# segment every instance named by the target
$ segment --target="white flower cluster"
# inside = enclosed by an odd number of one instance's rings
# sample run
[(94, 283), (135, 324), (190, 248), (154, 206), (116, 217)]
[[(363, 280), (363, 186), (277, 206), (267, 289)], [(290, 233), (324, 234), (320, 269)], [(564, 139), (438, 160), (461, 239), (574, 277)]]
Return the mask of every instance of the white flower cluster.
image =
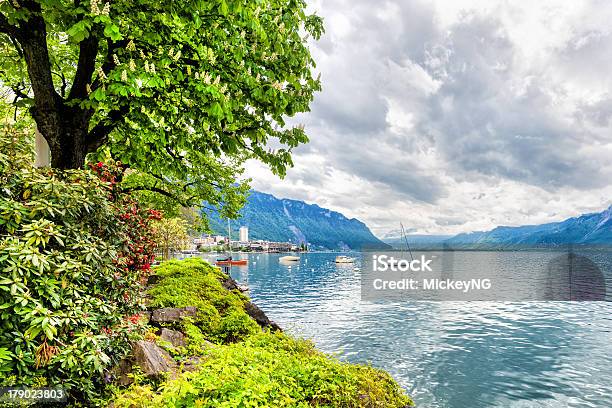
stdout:
[(103, 67), (98, 67), (97, 70), (98, 75), (101, 80), (103, 80), (107, 79), (107, 77), (102, 68)]
[(99, 0), (91, 0), (90, 6), (91, 8), (91, 13), (95, 15), (103, 15), (108, 16), (110, 12), (110, 3), (108, 2), (105, 3), (102, 10), (99, 9), (99, 4), (100, 4)]
[(148, 61), (145, 61), (145, 63), (144, 67), (146, 72), (148, 73), (155, 74), (155, 66), (153, 63), (149, 64)]
[(205, 46), (203, 51), (204, 53), (206, 58), (210, 64), (214, 65), (216, 61), (216, 57), (213, 50), (210, 48), (206, 47)]

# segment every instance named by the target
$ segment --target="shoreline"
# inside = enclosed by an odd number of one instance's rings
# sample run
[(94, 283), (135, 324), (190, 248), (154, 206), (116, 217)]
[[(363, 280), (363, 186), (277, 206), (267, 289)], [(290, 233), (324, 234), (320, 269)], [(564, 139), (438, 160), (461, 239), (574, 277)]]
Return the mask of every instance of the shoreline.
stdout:
[[(137, 342), (133, 354), (146, 369), (144, 382), (135, 381), (114, 395), (112, 407), (148, 408), (161, 407), (167, 398), (185, 398), (174, 394), (176, 387), (190, 387), (213, 378), (217, 379), (201, 390), (193, 389), (194, 393), (203, 397), (216, 395), (215, 404), (225, 401), (237, 392), (258, 396), (257, 401), (271, 400), (255, 406), (293, 406), (297, 405), (359, 407), (380, 406), (402, 408), (413, 407), (414, 403), (405, 393), (404, 389), (386, 372), (367, 365), (353, 364), (342, 361), (317, 349), (312, 341), (296, 338), (286, 333), (241, 291), (237, 281), (199, 258), (167, 261), (156, 267), (146, 291), (149, 301), (149, 331), (144, 340)], [(230, 379), (224, 376), (228, 369), (235, 373)], [(145, 405), (141, 403), (143, 395), (147, 396)], [(125, 378), (130, 374), (123, 372), (120, 377)]]

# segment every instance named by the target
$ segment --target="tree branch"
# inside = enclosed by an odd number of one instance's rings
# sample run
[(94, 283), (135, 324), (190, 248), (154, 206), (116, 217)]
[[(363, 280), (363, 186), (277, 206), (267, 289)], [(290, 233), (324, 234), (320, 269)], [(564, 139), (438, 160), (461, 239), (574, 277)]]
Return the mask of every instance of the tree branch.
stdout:
[(76, 71), (68, 98), (69, 100), (75, 98), (84, 99), (87, 95), (86, 85), (91, 82), (92, 77), (95, 67), (95, 63), (99, 48), (99, 39), (90, 32), (89, 37), (83, 40), (79, 44), (79, 57)]
[(24, 99), (26, 99), (30, 97), (19, 88), (16, 86), (12, 86), (11, 89), (15, 95), (16, 96), (14, 102), (12, 103), (15, 103), (19, 98)]
[[(43, 135), (53, 134), (61, 126), (59, 122), (59, 112), (63, 103), (61, 98), (56, 92), (52, 78), (50, 61), (47, 40), (46, 23), (42, 15), (41, 7), (39, 3), (27, 1), (22, 4), (31, 11), (28, 20), (20, 22), (17, 38), (21, 44), (34, 96), (34, 105), (32, 111), (33, 116), (39, 126), (39, 129)], [(53, 141), (48, 140), (49, 144), (53, 145)], [(0, 26), (3, 23), (0, 18)]]
[(191, 197), (184, 201), (179, 198), (175, 195), (167, 191), (160, 188), (155, 187), (141, 186), (135, 186), (137, 187), (124, 188), (121, 192), (128, 193), (138, 191), (149, 191), (153, 192), (158, 193), (169, 198), (170, 198), (180, 204), (181, 206), (188, 207), (189, 200), (196, 197)]
[(19, 28), (10, 24), (7, 17), (4, 14), (0, 13), (0, 32), (3, 33), (8, 34), (13, 40), (15, 39), (19, 39), (20, 34), (19, 29)]
[(57, 75), (55, 76), (59, 77), (62, 82), (62, 86), (60, 88), (60, 94), (63, 98), (65, 95), (65, 91), (67, 87), (67, 84), (66, 79), (63, 73), (64, 72), (57, 73), (53, 71), (52, 70), (52, 75)]
[(88, 153), (94, 152), (108, 140), (108, 136), (117, 126), (129, 111), (129, 105), (122, 105), (116, 110), (111, 111), (106, 118), (100, 121), (88, 134), (86, 140)]
[[(102, 64), (101, 68), (105, 74), (106, 73), (110, 72), (115, 66), (112, 56), (115, 51), (120, 48), (126, 47), (129, 40), (113, 41), (107, 37), (107, 50), (104, 62)], [(101, 81), (100, 77), (97, 77), (91, 86), (92, 90), (96, 89), (101, 85)]]

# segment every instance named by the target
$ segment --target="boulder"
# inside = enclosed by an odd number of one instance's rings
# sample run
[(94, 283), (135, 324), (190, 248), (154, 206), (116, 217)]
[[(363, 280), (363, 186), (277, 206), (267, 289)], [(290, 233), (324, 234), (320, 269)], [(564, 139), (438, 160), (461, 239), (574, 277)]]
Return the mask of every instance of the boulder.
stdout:
[(116, 383), (119, 385), (124, 386), (130, 385), (133, 381), (133, 378), (127, 375), (132, 372), (132, 362), (130, 358), (122, 358), (116, 366), (112, 368), (111, 373), (111, 378), (114, 378)]
[(197, 307), (185, 307), (183, 308), (163, 308), (152, 311), (151, 321), (156, 323), (171, 322), (177, 322), (187, 317), (195, 317), (197, 313)]
[(149, 275), (147, 279), (147, 285), (154, 285), (158, 283), (163, 277), (159, 275), (153, 274), (151, 275)]
[(229, 276), (227, 276), (227, 278), (223, 280), (221, 280), (221, 283), (224, 288), (230, 291), (238, 289), (238, 284), (234, 279)]
[(258, 323), (258, 325), (264, 328), (270, 328), (274, 331), (282, 331), (282, 329), (274, 322), (269, 319), (265, 314), (258, 306), (251, 302), (247, 302), (245, 305), (245, 309), (246, 313)]
[(158, 377), (163, 373), (175, 373), (177, 368), (176, 363), (168, 353), (154, 343), (141, 340), (134, 344), (132, 352), (133, 352), (133, 364), (139, 366), (144, 374), (150, 377)]
[(165, 341), (171, 343), (175, 347), (182, 347), (186, 345), (185, 338), (184, 334), (178, 331), (171, 330), (166, 328), (162, 328), (161, 331), (160, 338)]

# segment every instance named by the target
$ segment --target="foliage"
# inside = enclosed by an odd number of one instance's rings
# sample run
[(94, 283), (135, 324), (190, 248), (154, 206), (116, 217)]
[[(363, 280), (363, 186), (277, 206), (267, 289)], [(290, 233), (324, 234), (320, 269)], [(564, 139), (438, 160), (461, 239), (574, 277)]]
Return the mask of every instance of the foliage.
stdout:
[(313, 77), (314, 63), (307, 44), (309, 38), (319, 38), (323, 30), (321, 18), (305, 13), (305, 0), (260, 0), (220, 0), (165, 2), (146, 0), (118, 0), (111, 2), (54, 0), (0, 1), (0, 53), (0, 81), (14, 91), (19, 105), (28, 108), (52, 150), (52, 167), (77, 168), (82, 166), (87, 153), (97, 152), (99, 160), (108, 161), (110, 156), (125, 163), (142, 174), (134, 188), (162, 191), (186, 204), (199, 204), (202, 198), (215, 207), (224, 203), (223, 210), (232, 215), (239, 208), (246, 185), (235, 181), (241, 174), (240, 166), (247, 159), (254, 158), (268, 164), (275, 173), (282, 175), (291, 163), (291, 150), (308, 139), (302, 126), (286, 127), (285, 118), (308, 110), (314, 94), (320, 87), (320, 81)]
[(141, 271), (148, 272), (154, 259), (154, 252), (157, 247), (153, 234), (153, 225), (163, 219), (160, 211), (144, 207), (138, 201), (128, 194), (125, 194), (124, 189), (121, 185), (126, 169), (122, 163), (111, 161), (107, 163), (98, 162), (89, 166), (98, 176), (103, 181), (109, 183), (111, 188), (110, 199), (118, 205), (119, 212), (118, 216), (124, 226), (127, 237), (123, 250), (119, 254), (116, 263), (122, 265), (130, 271)]
[(145, 407), (149, 408), (166, 407), (285, 407), (386, 407), (406, 407), (413, 404), (387, 373), (368, 366), (353, 365), (339, 361), (316, 350), (311, 342), (293, 339), (283, 334), (261, 333), (250, 337), (242, 343), (207, 348), (199, 370), (192, 373), (186, 373), (176, 380), (167, 382), (157, 391), (148, 386), (134, 386), (114, 400), (115, 407)]
[(173, 260), (165, 262), (154, 268), (154, 272), (163, 278), (148, 293), (151, 307), (179, 307), (194, 306), (198, 308), (199, 314), (193, 323), (199, 330), (206, 340), (219, 343), (237, 341), (259, 330), (259, 326), (245, 313), (244, 306), (247, 299), (241, 292), (229, 292), (220, 283), (228, 278), (219, 269), (198, 258), (189, 258), (182, 261)]
[[(32, 168), (26, 135), (18, 133), (0, 137), (0, 177), (2, 184), (0, 199), (0, 349), (4, 358), (0, 358), (1, 385), (20, 385), (25, 386), (60, 385), (67, 389), (74, 400), (84, 401), (95, 396), (103, 384), (105, 370), (127, 351), (128, 341), (134, 334), (139, 320), (132, 315), (140, 309), (139, 301), (140, 281), (148, 266), (145, 260), (150, 259), (151, 253), (131, 254), (136, 241), (135, 230), (124, 214), (131, 212), (131, 203), (116, 195), (113, 182), (89, 170), (62, 171)], [(149, 214), (137, 222), (139, 226), (138, 235), (147, 233)]]
[[(316, 350), (311, 342), (292, 338), (282, 333), (272, 333), (260, 330), (242, 309), (247, 299), (242, 293), (225, 289), (220, 283), (228, 278), (218, 269), (197, 258), (190, 258), (185, 260), (164, 262), (154, 271), (163, 278), (150, 292), (154, 306), (196, 306), (204, 312), (194, 320), (183, 322), (180, 327), (188, 342), (187, 353), (199, 356), (200, 365), (196, 371), (182, 373), (179, 377), (160, 384), (135, 383), (129, 389), (118, 392), (113, 402), (115, 407), (152, 407), (314, 407), (406, 407), (413, 404), (388, 374), (368, 366), (346, 364)], [(248, 320), (254, 326), (245, 332)], [(176, 358), (189, 358), (178, 354)], [(211, 339), (218, 344), (209, 344)]]
[(162, 218), (152, 224), (152, 228), (153, 238), (157, 244), (157, 247), (162, 250), (163, 259), (169, 259), (170, 250), (181, 249), (188, 238), (187, 231), (187, 221), (181, 218)]

